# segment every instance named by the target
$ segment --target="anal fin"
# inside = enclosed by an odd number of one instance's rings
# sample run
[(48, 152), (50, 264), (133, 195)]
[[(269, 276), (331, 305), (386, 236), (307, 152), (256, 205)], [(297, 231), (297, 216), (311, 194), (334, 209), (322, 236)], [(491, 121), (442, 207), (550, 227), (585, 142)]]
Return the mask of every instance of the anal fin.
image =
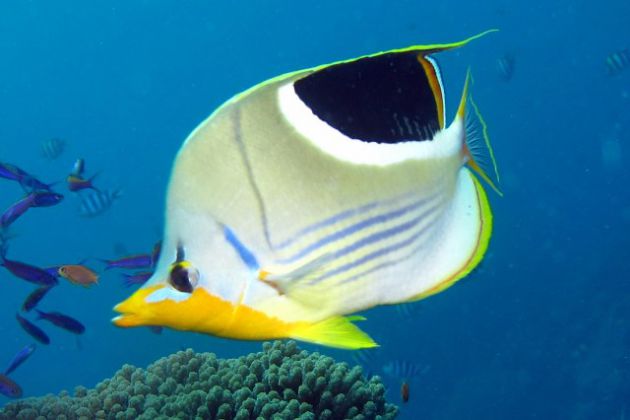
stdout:
[(345, 349), (356, 349), (377, 347), (378, 345), (371, 337), (351, 322), (360, 319), (355, 317), (334, 316), (312, 324), (302, 323), (294, 328), (289, 334), (290, 338), (333, 347)]

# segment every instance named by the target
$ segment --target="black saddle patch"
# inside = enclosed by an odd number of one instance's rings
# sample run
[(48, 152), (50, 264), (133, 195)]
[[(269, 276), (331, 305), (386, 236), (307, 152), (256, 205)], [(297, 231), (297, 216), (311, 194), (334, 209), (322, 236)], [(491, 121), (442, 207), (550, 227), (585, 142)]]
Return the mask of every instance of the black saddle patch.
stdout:
[(351, 62), (336, 64), (317, 71), (299, 80), (294, 83), (295, 90), (300, 99), (321, 119), (348, 137), (366, 142), (395, 143), (414, 141), (431, 140), (440, 127), (436, 100), (425, 71), (417, 56), (417, 52), (410, 51), (399, 53), (390, 53), (359, 59)]

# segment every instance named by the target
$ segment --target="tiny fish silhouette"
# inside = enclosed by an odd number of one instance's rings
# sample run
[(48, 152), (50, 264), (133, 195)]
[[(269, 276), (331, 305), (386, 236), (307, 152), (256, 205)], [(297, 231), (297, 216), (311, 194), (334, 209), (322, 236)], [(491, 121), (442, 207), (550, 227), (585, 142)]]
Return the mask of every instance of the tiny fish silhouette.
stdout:
[(4, 375), (8, 375), (14, 371), (18, 367), (27, 360), (30, 356), (35, 350), (36, 348), (35, 344), (29, 344), (16, 353), (6, 370), (5, 369)]
[(41, 286), (30, 293), (24, 301), (22, 306), (22, 310), (26, 312), (30, 311), (39, 304), (39, 303), (45, 296), (50, 290), (53, 286)]
[(46, 320), (59, 327), (76, 334), (82, 334), (85, 330), (85, 326), (75, 319), (69, 316), (62, 314), (58, 312), (45, 312), (36, 309), (38, 315), (38, 319), (42, 319)]
[(407, 403), (410, 395), (409, 386), (408, 382), (404, 381), (403, 381), (401, 385), (401, 396), (403, 403)]
[(30, 194), (32, 197), (32, 207), (48, 207), (53, 206), (59, 204), (63, 200), (64, 196), (61, 194), (49, 191), (37, 191)]
[(508, 55), (503, 55), (505, 56), (499, 57), (496, 61), (496, 68), (497, 72), (501, 78), (503, 80), (507, 82), (511, 80), (513, 76), (515, 68), (515, 60), (512, 56)]
[(79, 215), (83, 217), (95, 217), (105, 212), (111, 208), (113, 204), (122, 194), (120, 190), (107, 190), (105, 191), (95, 191), (90, 194), (82, 195), (79, 207)]
[(7, 228), (33, 206), (33, 198), (30, 194), (21, 199), (10, 206), (0, 217), (0, 225), (3, 229)]
[(136, 285), (141, 285), (147, 282), (150, 277), (152, 276), (153, 272), (138, 272), (131, 274), (123, 273), (124, 283), (126, 287), (130, 287)]
[(105, 269), (108, 270), (113, 268), (130, 269), (137, 269), (148, 268), (153, 265), (153, 258), (151, 254), (139, 254), (135, 255), (128, 256), (113, 260), (104, 260), (106, 267)]
[(608, 55), (606, 59), (606, 65), (608, 70), (608, 74), (612, 76), (618, 74), (624, 70), (630, 63), (630, 49), (626, 48), (622, 50), (614, 52)]
[(13, 398), (20, 398), (22, 395), (22, 390), (20, 386), (15, 382), (9, 378), (5, 375), (0, 374), (0, 393), (8, 397)]
[(58, 158), (64, 151), (66, 147), (66, 143), (65, 140), (58, 138), (52, 138), (41, 142), (40, 148), (42, 156), (47, 159), (54, 160)]
[(3, 266), (15, 276), (29, 282), (44, 286), (53, 286), (59, 283), (57, 278), (45, 270), (35, 266), (25, 263), (13, 260), (10, 260), (3, 256), (0, 265)]
[(25, 318), (16, 313), (16, 319), (23, 329), (30, 335), (39, 342), (46, 345), (50, 344), (50, 339), (44, 331), (29, 321)]

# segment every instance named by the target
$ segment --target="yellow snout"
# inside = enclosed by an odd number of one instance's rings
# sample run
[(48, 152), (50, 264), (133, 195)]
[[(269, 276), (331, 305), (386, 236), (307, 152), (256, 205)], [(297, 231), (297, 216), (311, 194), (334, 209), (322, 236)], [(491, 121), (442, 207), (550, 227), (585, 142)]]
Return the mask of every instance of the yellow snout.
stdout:
[(138, 290), (126, 300), (115, 306), (114, 310), (122, 314), (111, 320), (115, 325), (121, 327), (152, 326), (163, 326), (179, 330), (199, 332), (223, 337), (250, 340), (262, 340), (288, 337), (290, 329), (300, 323), (287, 323), (246, 306), (234, 304), (209, 293), (203, 288), (196, 288), (188, 299), (178, 301), (167, 299), (155, 302), (147, 302), (147, 298), (153, 293), (167, 286), (157, 285)]

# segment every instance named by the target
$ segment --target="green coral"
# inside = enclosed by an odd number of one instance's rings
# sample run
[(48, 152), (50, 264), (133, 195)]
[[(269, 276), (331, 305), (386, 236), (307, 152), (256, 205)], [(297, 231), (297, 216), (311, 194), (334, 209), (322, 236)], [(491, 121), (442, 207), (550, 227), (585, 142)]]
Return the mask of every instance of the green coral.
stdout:
[(146, 369), (124, 365), (113, 378), (104, 380), (93, 389), (77, 387), (73, 398), (67, 392), (11, 402), (0, 411), (0, 419), (188, 419), (248, 419), (252, 418), (267, 419), (391, 419), (397, 415), (397, 407), (385, 402), (385, 389), (378, 376), (366, 381), (359, 366), (351, 368), (345, 363), (337, 363), (329, 357), (300, 350), (294, 341), (284, 342), (263, 343), (263, 351), (234, 359), (218, 359), (213, 353), (196, 353), (189, 349), (158, 360)]

